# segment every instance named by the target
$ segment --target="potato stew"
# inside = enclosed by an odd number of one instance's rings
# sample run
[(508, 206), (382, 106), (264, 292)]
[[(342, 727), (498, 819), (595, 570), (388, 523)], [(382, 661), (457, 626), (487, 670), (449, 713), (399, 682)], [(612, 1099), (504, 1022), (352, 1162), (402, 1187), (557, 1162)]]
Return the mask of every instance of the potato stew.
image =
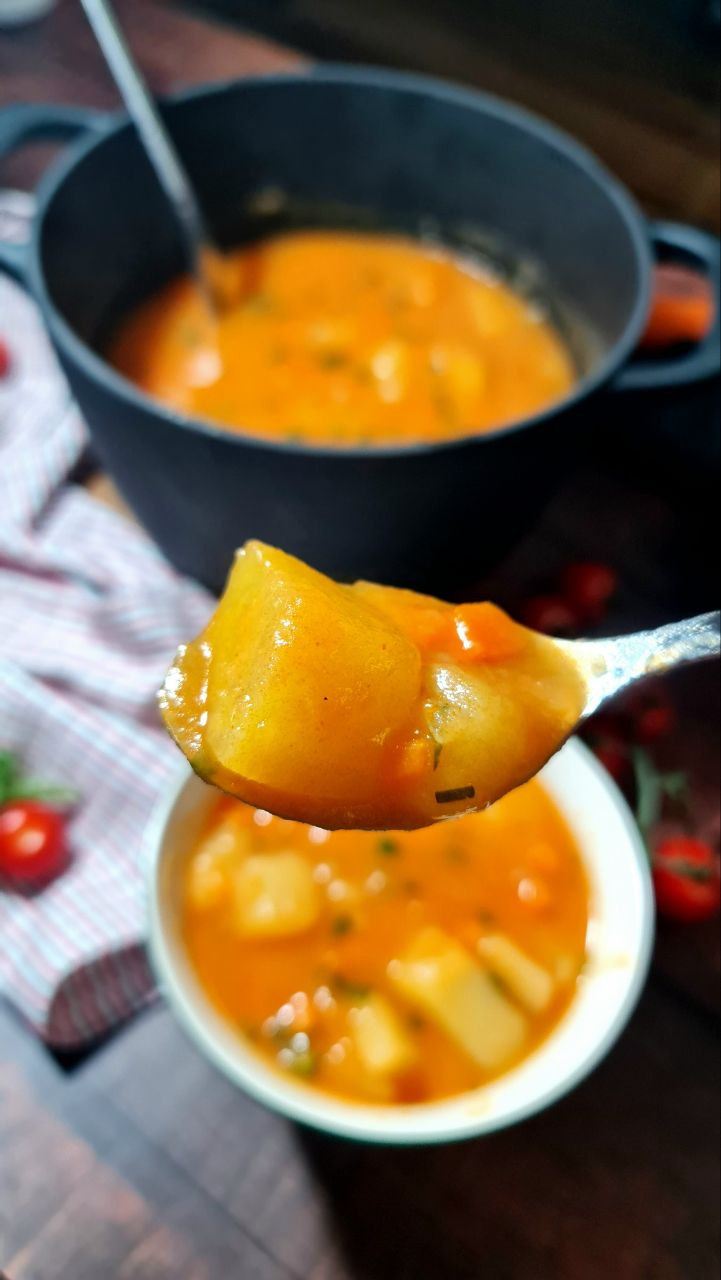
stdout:
[(569, 350), (541, 307), (513, 290), (491, 270), (436, 245), (395, 236), (307, 230), (280, 235), (228, 254), (225, 265), (227, 292), (235, 292), (235, 302), (213, 316), (191, 277), (173, 280), (123, 321), (107, 352), (111, 363), (134, 383), (176, 411), (264, 437), (340, 447), (437, 441), (500, 427), (532, 415), (566, 396), (577, 378)]
[(507, 1071), (532, 1052), (556, 1026), (570, 1003), (584, 959), (589, 894), (583, 866), (569, 829), (539, 782), (534, 779), (484, 812), (413, 832), (329, 831), (279, 818), (229, 797), (220, 797), (185, 867), (182, 906), (183, 939), (201, 986), (212, 1003), (272, 1068), (329, 1093), (364, 1103), (418, 1105), (470, 1090)]

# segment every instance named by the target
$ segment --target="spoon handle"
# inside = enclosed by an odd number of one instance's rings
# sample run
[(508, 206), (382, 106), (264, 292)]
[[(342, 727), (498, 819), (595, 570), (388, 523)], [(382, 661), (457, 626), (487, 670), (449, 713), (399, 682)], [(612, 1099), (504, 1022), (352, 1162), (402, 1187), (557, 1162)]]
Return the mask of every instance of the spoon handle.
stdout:
[(583, 717), (589, 716), (604, 702), (637, 681), (682, 666), (717, 657), (721, 654), (721, 613), (712, 612), (689, 619), (664, 625), (658, 628), (608, 640), (578, 642), (568, 648), (577, 655), (587, 680), (588, 698)]
[(128, 111), (135, 124), (161, 184), (176, 213), (193, 273), (206, 294), (212, 302), (213, 290), (203, 258), (205, 252), (215, 252), (196, 196), (187, 173), (170, 138), (146, 84), (140, 73), (108, 0), (82, 0), (84, 10)]

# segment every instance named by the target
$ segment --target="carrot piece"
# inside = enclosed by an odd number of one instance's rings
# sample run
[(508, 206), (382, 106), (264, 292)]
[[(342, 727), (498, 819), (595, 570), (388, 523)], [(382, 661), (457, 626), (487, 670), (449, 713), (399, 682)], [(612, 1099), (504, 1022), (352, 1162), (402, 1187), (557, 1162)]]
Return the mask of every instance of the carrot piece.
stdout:
[(713, 291), (710, 281), (701, 273), (678, 264), (668, 263), (657, 265), (654, 271), (654, 292), (645, 330), (640, 343), (642, 349), (651, 350), (686, 342), (699, 342), (705, 338), (711, 329), (714, 317), (714, 304)]
[(457, 638), (455, 648), (459, 648), (464, 659), (489, 662), (500, 661), (516, 656), (526, 647), (527, 637), (524, 630), (495, 605), (486, 602), (459, 606), (453, 613)]
[(399, 780), (409, 780), (421, 777), (433, 771), (434, 763), (433, 745), (427, 739), (418, 737), (412, 739), (402, 746), (398, 752), (394, 762), (395, 766), (394, 773)]
[(451, 609), (439, 610), (431, 608), (409, 608), (404, 614), (400, 627), (406, 635), (423, 652), (434, 650), (439, 651), (453, 645), (454, 634)]

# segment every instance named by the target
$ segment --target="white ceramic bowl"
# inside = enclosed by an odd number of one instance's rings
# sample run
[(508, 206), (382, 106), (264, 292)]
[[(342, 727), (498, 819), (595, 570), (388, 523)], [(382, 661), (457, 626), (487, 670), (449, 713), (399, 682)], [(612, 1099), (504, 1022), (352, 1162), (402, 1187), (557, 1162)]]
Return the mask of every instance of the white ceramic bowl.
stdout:
[(322, 1094), (309, 1085), (277, 1075), (220, 1017), (203, 994), (186, 955), (178, 929), (180, 871), (216, 794), (185, 767), (157, 810), (148, 831), (150, 952), (157, 976), (170, 1005), (196, 1045), (230, 1079), (261, 1102), (295, 1120), (334, 1134), (381, 1143), (427, 1144), (477, 1136), (508, 1126), (546, 1107), (578, 1084), (612, 1047), (635, 1006), (647, 974), (653, 937), (653, 900), (646, 856), (635, 824), (623, 797), (590, 752), (575, 739), (550, 761), (540, 777), (569, 824), (584, 856), (592, 897), (588, 939), (590, 961), (571, 1006), (553, 1033), (531, 1056), (501, 1078), (468, 1093), (441, 1102), (408, 1107), (363, 1105)]

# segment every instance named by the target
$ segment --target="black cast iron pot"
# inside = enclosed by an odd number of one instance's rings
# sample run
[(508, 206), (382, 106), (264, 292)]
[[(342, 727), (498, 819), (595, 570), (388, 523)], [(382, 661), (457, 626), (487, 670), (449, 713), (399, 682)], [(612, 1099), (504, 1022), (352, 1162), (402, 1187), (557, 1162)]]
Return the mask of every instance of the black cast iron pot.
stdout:
[(277, 544), (342, 579), (362, 576), (445, 591), (494, 563), (532, 522), (598, 410), (617, 419), (622, 396), (699, 382), (718, 373), (718, 326), (707, 342), (678, 361), (628, 367), (647, 315), (654, 250), (663, 244), (703, 263), (718, 279), (718, 242), (688, 227), (647, 225), (627, 192), (586, 150), (551, 126), (502, 101), (413, 75), (325, 66), (308, 72), (243, 81), (186, 92), (165, 103), (163, 112), (221, 244), (248, 234), (249, 204), (264, 189), (280, 187), (292, 209), (349, 211), (391, 227), (417, 228), (429, 220), (451, 238), (476, 228), (522, 259), (540, 264), (558, 298), (594, 341), (585, 349), (583, 377), (565, 402), (506, 429), (441, 443), (340, 450), (266, 441), (179, 416), (135, 389), (98, 355), (112, 325), (126, 308), (183, 267), (182, 250), (169, 212), (128, 119), (51, 106), (15, 106), (0, 112), (0, 155), (27, 139), (59, 135), (77, 139), (41, 184), (29, 242), (0, 245), (0, 263), (22, 277), (38, 302), (63, 367), (88, 424), (97, 455), (147, 529), (175, 565), (217, 590), (226, 575), (234, 547), (251, 535)]

